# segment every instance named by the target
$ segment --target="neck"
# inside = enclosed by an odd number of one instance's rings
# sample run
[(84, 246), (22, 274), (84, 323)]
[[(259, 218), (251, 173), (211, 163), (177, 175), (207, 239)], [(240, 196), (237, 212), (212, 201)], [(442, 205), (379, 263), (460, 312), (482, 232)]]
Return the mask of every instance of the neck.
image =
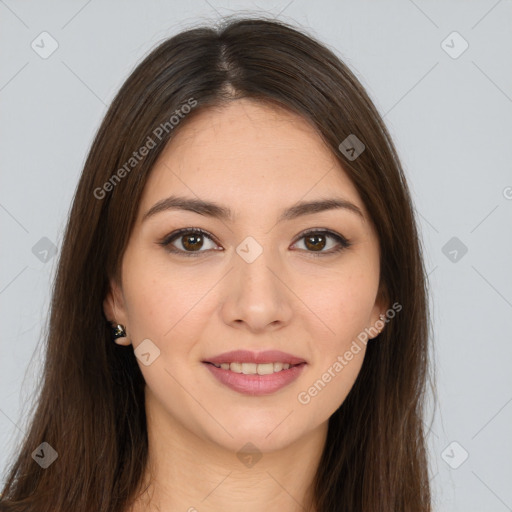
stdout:
[(273, 510), (285, 512), (314, 512), (313, 499), (313, 484), (327, 435), (327, 422), (305, 436), (276, 451), (261, 453), (259, 458), (240, 460), (236, 453), (198, 436), (167, 415), (151, 414), (151, 408), (146, 402), (149, 451), (148, 462), (139, 493), (129, 512), (147, 512), (159, 510), (180, 510), (185, 512), (230, 511), (259, 512), (271, 505)]

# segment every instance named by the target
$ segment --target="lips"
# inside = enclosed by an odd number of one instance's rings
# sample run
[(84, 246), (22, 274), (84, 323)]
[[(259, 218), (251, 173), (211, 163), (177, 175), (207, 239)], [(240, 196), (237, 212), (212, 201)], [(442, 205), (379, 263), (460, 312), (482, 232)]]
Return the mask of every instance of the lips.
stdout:
[(204, 360), (203, 362), (218, 365), (225, 363), (253, 363), (257, 364), (274, 363), (279, 363), (288, 364), (292, 366), (307, 362), (302, 358), (298, 357), (291, 354), (276, 350), (270, 350), (259, 352), (253, 352), (245, 350), (235, 350), (218, 355)]
[(221, 354), (203, 361), (202, 362), (216, 379), (224, 385), (239, 393), (250, 395), (267, 395), (275, 392), (290, 384), (299, 377), (307, 364), (304, 359), (284, 352), (271, 350), (257, 353), (243, 350), (238, 350)]

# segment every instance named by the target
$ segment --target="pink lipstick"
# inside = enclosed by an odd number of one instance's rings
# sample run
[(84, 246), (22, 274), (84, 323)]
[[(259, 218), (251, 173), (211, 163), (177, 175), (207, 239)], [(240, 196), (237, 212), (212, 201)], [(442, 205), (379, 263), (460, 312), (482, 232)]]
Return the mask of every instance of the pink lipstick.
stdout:
[(243, 350), (236, 350), (205, 359), (203, 363), (217, 380), (237, 392), (250, 395), (266, 395), (276, 392), (297, 379), (307, 364), (304, 359), (281, 351), (271, 350), (259, 352), (254, 352)]

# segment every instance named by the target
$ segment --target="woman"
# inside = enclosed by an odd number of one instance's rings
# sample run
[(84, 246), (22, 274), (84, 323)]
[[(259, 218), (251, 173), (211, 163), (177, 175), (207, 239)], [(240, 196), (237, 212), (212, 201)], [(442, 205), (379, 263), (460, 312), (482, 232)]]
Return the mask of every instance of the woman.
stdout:
[(60, 259), (52, 303), (43, 383), (31, 425), (9, 472), (0, 510), (68, 511), (217, 510), (342, 511), (431, 511), (422, 411), (428, 354), (428, 319), (424, 266), (410, 197), (398, 156), (385, 126), (361, 84), (341, 61), (319, 42), (286, 24), (260, 19), (226, 20), (219, 29), (201, 28), (185, 31), (160, 44), (130, 75), (110, 107), (91, 147), (73, 202)]

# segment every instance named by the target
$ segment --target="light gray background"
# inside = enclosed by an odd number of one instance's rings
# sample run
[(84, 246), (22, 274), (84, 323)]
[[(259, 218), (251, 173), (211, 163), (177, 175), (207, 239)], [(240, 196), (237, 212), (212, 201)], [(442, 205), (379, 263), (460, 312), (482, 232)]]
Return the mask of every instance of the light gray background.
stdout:
[[(286, 21), (300, 24), (337, 52), (362, 81), (388, 125), (406, 170), (420, 219), (432, 296), (438, 404), (429, 436), (435, 511), (512, 511), (512, 446), (510, 435), (512, 420), (511, 332), (512, 308), (512, 140), (511, 1), (502, 0), (434, 2), (405, 0), (375, 2), (290, 0), (267, 2), (189, 1), (72, 1), (48, 2), (0, 0), (0, 44), (1, 158), (0, 225), (2, 234), (0, 280), (1, 332), (0, 381), (0, 471), (26, 427), (27, 400), (38, 379), (42, 354), (40, 338), (45, 324), (57, 256), (43, 262), (31, 249), (45, 236), (59, 248), (70, 202), (91, 141), (108, 105), (133, 67), (161, 40), (195, 24), (242, 11), (254, 15), (262, 10)], [(45, 60), (31, 48), (32, 41), (42, 46), (40, 34), (46, 30), (58, 43), (58, 49)], [(452, 58), (464, 42), (452, 36), (443, 42), (455, 30), (470, 44), (462, 55)], [(464, 256), (458, 247), (442, 249), (453, 236), (469, 249)]]

